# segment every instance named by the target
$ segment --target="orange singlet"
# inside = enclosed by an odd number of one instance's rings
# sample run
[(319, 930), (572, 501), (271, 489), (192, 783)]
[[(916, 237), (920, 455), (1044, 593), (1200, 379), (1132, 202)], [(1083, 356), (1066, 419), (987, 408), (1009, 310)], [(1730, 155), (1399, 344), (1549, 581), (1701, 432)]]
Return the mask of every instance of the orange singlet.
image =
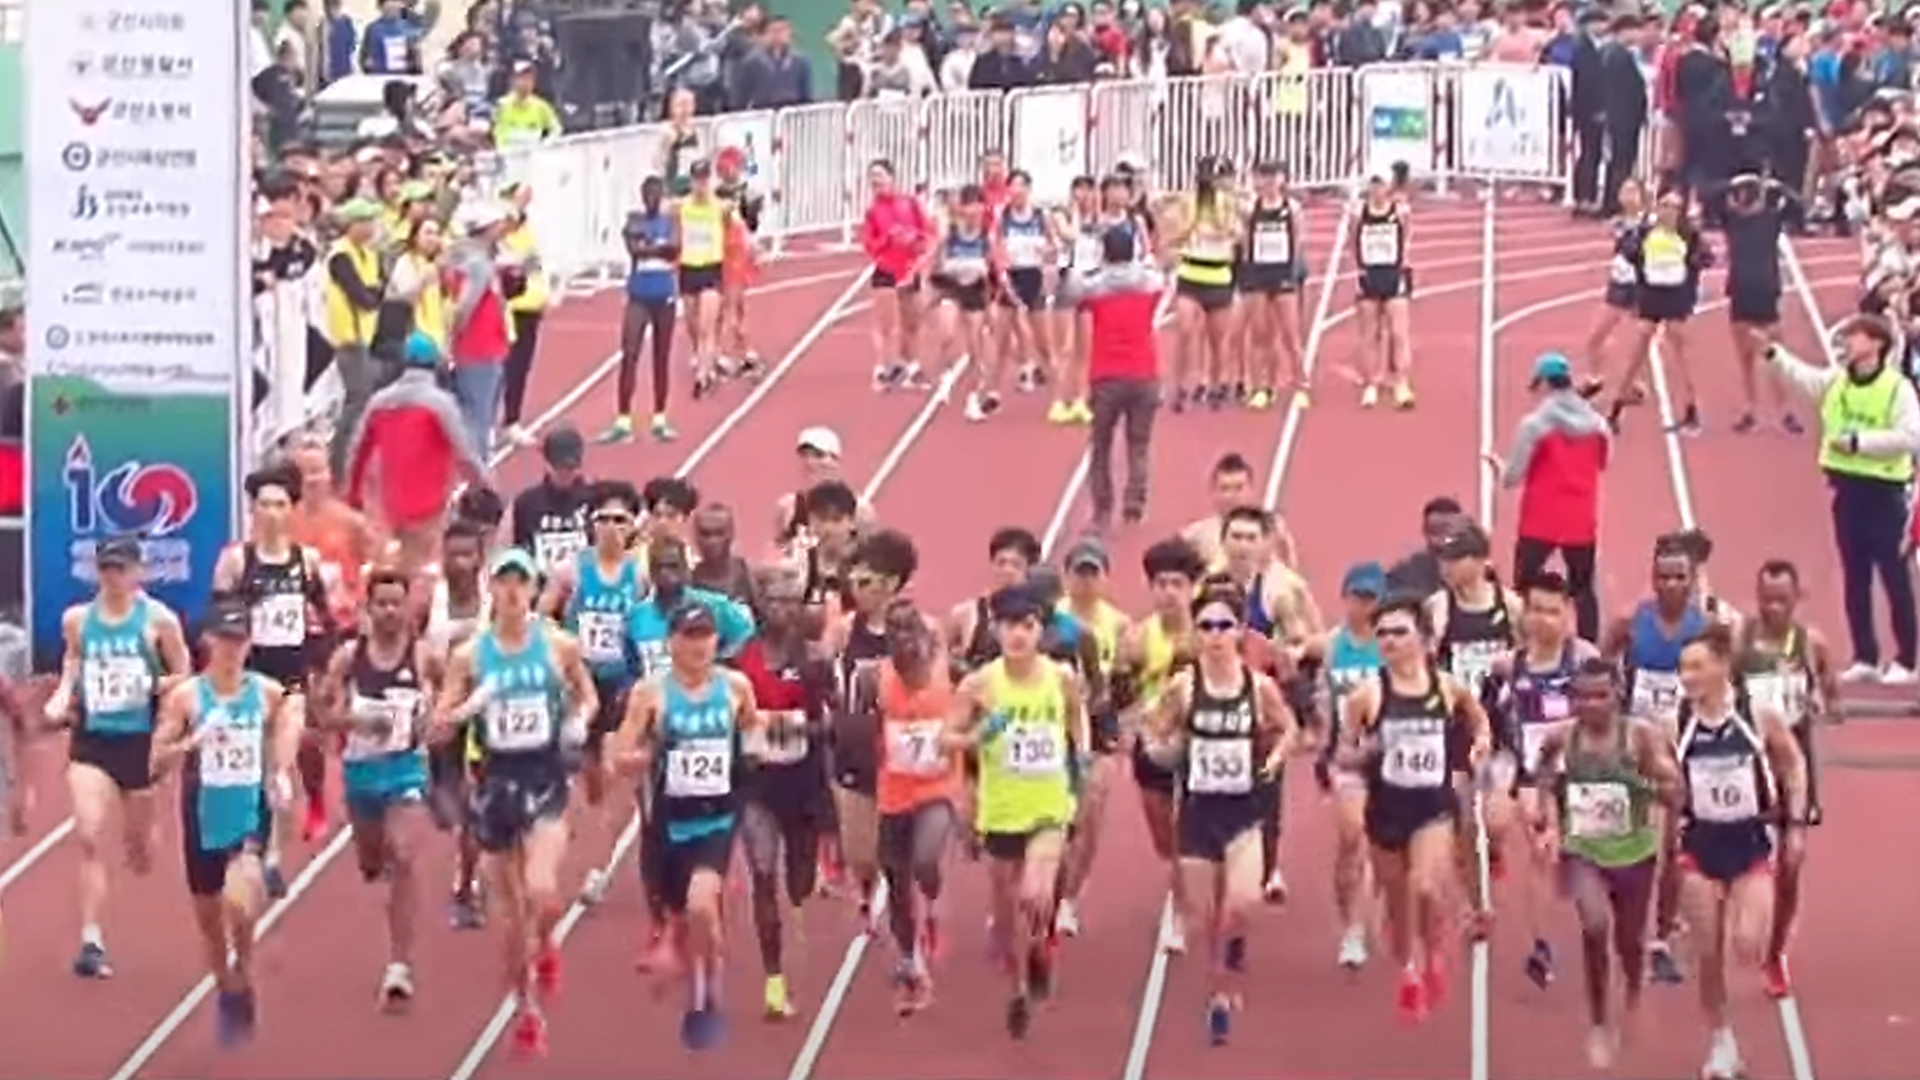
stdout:
[(729, 220), (723, 243), (723, 284), (730, 289), (747, 287), (753, 282), (757, 270), (752, 237), (743, 221), (735, 214)]
[(319, 562), (322, 581), (337, 626), (351, 626), (357, 624), (364, 566), (374, 553), (360, 550), (364, 526), (351, 509), (332, 508), (318, 513), (310, 513), (304, 501), (295, 507), (291, 532), (297, 543), (315, 550)]
[(925, 687), (910, 691), (895, 672), (890, 661), (883, 661), (878, 672), (878, 702), (881, 716), (880, 761), (877, 782), (877, 810), (884, 815), (911, 813), (918, 808), (941, 799), (952, 799), (958, 768), (957, 757), (942, 748), (940, 738), (946, 725), (952, 690), (947, 674), (935, 667)]

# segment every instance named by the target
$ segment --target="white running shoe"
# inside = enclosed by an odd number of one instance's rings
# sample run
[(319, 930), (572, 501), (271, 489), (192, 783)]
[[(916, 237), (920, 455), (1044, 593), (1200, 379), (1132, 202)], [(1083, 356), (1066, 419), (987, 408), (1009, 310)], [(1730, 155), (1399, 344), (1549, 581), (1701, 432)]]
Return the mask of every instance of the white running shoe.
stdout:
[(1898, 686), (1911, 685), (1920, 679), (1914, 672), (1897, 663), (1888, 663), (1879, 676), (1883, 685)]
[(1337, 962), (1341, 967), (1351, 971), (1357, 971), (1365, 965), (1369, 957), (1367, 932), (1364, 926), (1355, 926), (1349, 928), (1343, 936), (1339, 950)]
[(1882, 673), (1873, 666), (1860, 662), (1856, 662), (1844, 670), (1840, 676), (1841, 681), (1848, 683), (1869, 683), (1881, 681)]
[(1586, 1042), (1587, 1059), (1590, 1067), (1596, 1071), (1606, 1071), (1611, 1069), (1614, 1063), (1617, 1047), (1617, 1039), (1613, 1031), (1604, 1026), (1590, 1028)]
[(1727, 1028), (1714, 1032), (1710, 1053), (1701, 1073), (1702, 1080), (1738, 1080), (1745, 1075), (1745, 1068), (1733, 1033)]
[(1264, 895), (1266, 902), (1274, 904), (1285, 904), (1289, 897), (1288, 885), (1281, 870), (1276, 867), (1268, 879), (1264, 887)]
[(389, 1007), (412, 1001), (415, 991), (410, 965), (399, 962), (391, 962), (386, 966), (381, 980), (380, 997), (383, 1003)]

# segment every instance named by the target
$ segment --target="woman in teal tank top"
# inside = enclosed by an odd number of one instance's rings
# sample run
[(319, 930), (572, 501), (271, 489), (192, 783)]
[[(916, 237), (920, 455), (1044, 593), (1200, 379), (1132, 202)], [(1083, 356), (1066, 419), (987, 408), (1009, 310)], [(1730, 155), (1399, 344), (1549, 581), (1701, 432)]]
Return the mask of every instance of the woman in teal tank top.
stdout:
[(1670, 744), (1650, 726), (1621, 715), (1615, 670), (1607, 661), (1596, 657), (1583, 661), (1570, 682), (1574, 727), (1549, 734), (1542, 750), (1540, 778), (1543, 789), (1553, 792), (1558, 812), (1550, 820), (1545, 809), (1535, 827), (1545, 836), (1558, 834), (1564, 892), (1571, 898), (1582, 929), (1582, 950), (1589, 1021), (1588, 1054), (1594, 1069), (1610, 1066), (1619, 1039), (1610, 1019), (1611, 956), (1620, 956), (1630, 1007), (1637, 1003), (1647, 951), (1646, 931), (1662, 837), (1652, 812), (1656, 803), (1676, 803), (1681, 789), (1678, 770)]

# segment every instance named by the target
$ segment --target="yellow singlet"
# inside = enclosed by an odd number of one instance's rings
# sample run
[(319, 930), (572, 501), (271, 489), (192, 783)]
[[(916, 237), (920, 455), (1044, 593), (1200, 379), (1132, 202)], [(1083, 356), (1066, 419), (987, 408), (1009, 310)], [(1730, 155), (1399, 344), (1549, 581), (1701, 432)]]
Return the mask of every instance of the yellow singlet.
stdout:
[(980, 671), (986, 688), (982, 704), (988, 729), (979, 750), (980, 764), (976, 816), (977, 830), (984, 834), (1021, 835), (1065, 827), (1073, 818), (1077, 804), (1069, 783), (1068, 755), (1071, 751), (1067, 711), (1066, 672), (1056, 664), (1043, 661), (1030, 681), (1017, 682), (1005, 671), (1005, 661), (997, 658)]
[(725, 227), (729, 204), (717, 198), (700, 199), (691, 195), (678, 204), (681, 246), (679, 262), (683, 268), (702, 269), (720, 266), (723, 258)]

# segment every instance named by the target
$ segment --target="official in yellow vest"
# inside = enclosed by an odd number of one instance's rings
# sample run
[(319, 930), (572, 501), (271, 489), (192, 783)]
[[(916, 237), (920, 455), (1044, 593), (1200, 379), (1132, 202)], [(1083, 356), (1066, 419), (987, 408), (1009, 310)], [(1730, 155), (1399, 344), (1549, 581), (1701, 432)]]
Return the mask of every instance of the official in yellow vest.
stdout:
[[(1879, 316), (1857, 315), (1837, 330), (1838, 352), (1833, 366), (1812, 366), (1775, 345), (1768, 353), (1769, 364), (1792, 385), (1818, 402), (1823, 423), (1818, 460), (1832, 491), (1831, 512), (1842, 571), (1845, 606), (1855, 661), (1842, 677), (1854, 681), (1913, 683), (1920, 656), (1920, 619), (1916, 619), (1914, 582), (1906, 553), (1910, 524), (1909, 500), (1920, 446), (1920, 393), (1893, 359), (1897, 340), (1889, 324)], [(1876, 575), (1887, 595), (1896, 645), (1891, 659), (1882, 655), (1877, 635), (1872, 586)]]
[[(386, 288), (387, 271), (379, 246), (383, 208), (377, 203), (356, 198), (341, 206), (336, 213), (344, 232), (328, 253), (323, 294), (325, 317), (324, 336), (334, 349), (334, 360), (342, 385), (344, 399), (330, 456), (336, 476), (346, 476), (346, 434), (357, 431), (369, 397), (399, 370), (397, 365), (382, 364), (371, 354)], [(403, 343), (410, 327), (393, 336)]]

